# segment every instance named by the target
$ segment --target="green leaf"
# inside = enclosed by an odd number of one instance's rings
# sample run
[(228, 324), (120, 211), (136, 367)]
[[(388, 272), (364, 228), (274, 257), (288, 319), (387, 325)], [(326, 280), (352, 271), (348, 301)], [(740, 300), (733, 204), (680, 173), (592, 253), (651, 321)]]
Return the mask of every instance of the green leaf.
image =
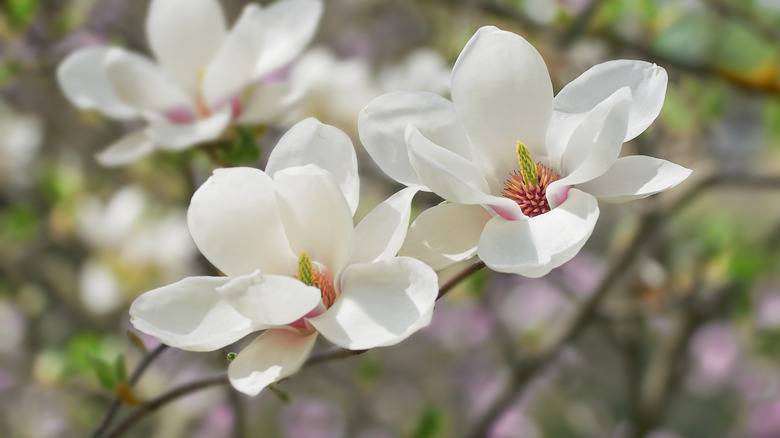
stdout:
[(229, 361), (233, 361), (237, 357), (237, 353), (233, 352), (228, 352), (227, 355), (226, 359)]
[(258, 145), (252, 132), (242, 127), (236, 127), (234, 131), (234, 140), (230, 149), (224, 151), (220, 154), (221, 161), (228, 165), (234, 166), (255, 164), (260, 159), (261, 153), (261, 149)]
[(99, 357), (89, 354), (87, 357), (96, 375), (99, 382), (103, 388), (109, 391), (114, 391), (115, 383), (116, 385), (115, 371), (111, 364)]
[(445, 421), (444, 414), (440, 411), (427, 407), (422, 413), (414, 432), (411, 436), (413, 438), (437, 438), (443, 436)]
[(126, 364), (125, 360), (124, 355), (121, 354), (116, 357), (114, 366), (115, 372), (116, 382), (126, 382), (128, 378)]
[(38, 0), (8, 0), (5, 4), (3, 8), (11, 25), (17, 28), (26, 27), (35, 15), (38, 7)]
[(279, 389), (276, 385), (270, 385), (269, 384), (268, 389), (276, 395), (283, 403), (288, 404), (292, 401), (288, 393)]

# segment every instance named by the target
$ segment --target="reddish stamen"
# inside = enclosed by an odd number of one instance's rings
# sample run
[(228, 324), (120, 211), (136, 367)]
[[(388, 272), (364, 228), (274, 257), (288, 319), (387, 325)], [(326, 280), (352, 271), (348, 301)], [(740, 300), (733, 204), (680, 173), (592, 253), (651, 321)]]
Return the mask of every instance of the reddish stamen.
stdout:
[(521, 208), (524, 215), (528, 217), (533, 217), (550, 211), (551, 209), (546, 196), (546, 190), (549, 184), (559, 179), (559, 175), (540, 163), (535, 166), (538, 174), (537, 183), (532, 187), (524, 182), (522, 173), (516, 171), (504, 182), (505, 188), (501, 192), (503, 196), (516, 202)]

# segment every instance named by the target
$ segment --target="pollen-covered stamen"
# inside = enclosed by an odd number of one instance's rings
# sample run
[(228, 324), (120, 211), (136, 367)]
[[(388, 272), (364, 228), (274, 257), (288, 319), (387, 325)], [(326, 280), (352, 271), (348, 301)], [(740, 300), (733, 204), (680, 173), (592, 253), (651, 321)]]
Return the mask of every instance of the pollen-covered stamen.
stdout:
[(337, 297), (333, 282), (332, 274), (326, 269), (318, 269), (314, 267), (308, 255), (304, 251), (299, 255), (298, 268), (298, 275), (295, 277), (307, 285), (317, 287), (321, 292), (322, 302), (326, 308), (331, 308)]
[(546, 196), (546, 190), (549, 184), (559, 179), (559, 175), (539, 162), (534, 168), (536, 178), (533, 185), (526, 183), (525, 172), (521, 173), (515, 171), (504, 183), (505, 188), (501, 192), (503, 196), (516, 202), (520, 207), (524, 215), (528, 217), (533, 217), (550, 211), (551, 209)]

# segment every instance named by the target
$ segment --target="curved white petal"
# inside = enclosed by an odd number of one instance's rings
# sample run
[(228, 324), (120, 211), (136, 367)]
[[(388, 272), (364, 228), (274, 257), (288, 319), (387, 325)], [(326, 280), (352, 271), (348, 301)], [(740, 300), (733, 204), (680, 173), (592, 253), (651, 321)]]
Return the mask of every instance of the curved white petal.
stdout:
[(187, 215), (189, 229), (194, 242), (203, 254), (212, 264), (231, 277), (235, 277), (252, 273), (257, 269), (266, 274), (294, 275), (297, 271), (297, 256), (290, 250), (278, 210), (273, 182), (264, 172), (253, 168), (216, 169), (213, 175), (193, 195)]
[(174, 82), (190, 96), (197, 96), (199, 88), (199, 76), (202, 69), (206, 68), (217, 52), (227, 32), (225, 20), (221, 6), (217, 0), (187, 0), (186, 6), (179, 0), (153, 0), (150, 4), (146, 22), (147, 37), (153, 53), (160, 64)]
[(438, 281), (436, 275), (432, 269), (418, 260), (406, 257), (397, 257), (392, 259), (376, 262), (351, 265), (344, 272), (340, 280), (342, 287), (341, 295), (330, 309), (308, 321), (326, 338), (340, 347), (356, 350), (391, 345), (400, 342), (411, 334), (409, 327), (422, 327), (421, 321), (428, 322), (438, 293)]
[(475, 255), (477, 251), (477, 245), (485, 225), (492, 217), (484, 208), (478, 205), (450, 204), (444, 204), (427, 209), (422, 212), (411, 225), (399, 254), (419, 259), (438, 271)]
[(397, 254), (406, 236), (411, 214), (411, 203), (414, 196), (417, 192), (417, 188), (412, 187), (403, 189), (381, 203), (365, 216), (355, 228), (355, 243), (349, 264), (378, 261), (393, 257)]
[(508, 221), (498, 217), (491, 219), (486, 225), (479, 241), (478, 256), (494, 271), (518, 274), (529, 277), (540, 277), (566, 262), (576, 255), (590, 236), (597, 220), (599, 211), (596, 199), (592, 196), (576, 189), (571, 189), (565, 202), (549, 212), (525, 220)]
[(248, 4), (244, 8), (241, 16), (225, 38), (216, 54), (207, 67), (203, 76), (202, 89), (206, 104), (213, 110), (218, 109), (225, 104), (233, 97), (240, 94), (253, 80), (254, 66), (261, 50), (264, 33), (264, 25), (261, 7), (256, 4)]
[(344, 132), (332, 126), (323, 124), (314, 118), (308, 118), (296, 124), (286, 133), (281, 138), (270, 154), (266, 168), (266, 172), (270, 175), (274, 175), (277, 171), (292, 167), (314, 164), (330, 172), (340, 187), (351, 208), (353, 215), (357, 208), (359, 200), (359, 181), (355, 149), (350, 139)]
[(313, 165), (289, 168), (276, 172), (274, 176), (278, 205), (285, 231), (291, 247), (295, 254), (306, 252), (312, 261), (324, 264), (335, 278), (344, 266), (351, 253), (353, 242), (353, 222), (350, 208), (341, 190), (329, 172)]
[(162, 120), (152, 121), (146, 129), (146, 134), (158, 144), (162, 149), (175, 150), (180, 150), (188, 148), (200, 143), (214, 140), (220, 136), (231, 120), (232, 110), (228, 106), (218, 112), (213, 114), (206, 118), (196, 120), (192, 123), (176, 124)]
[(323, 8), (322, 2), (318, 0), (281, 0), (270, 5), (264, 10), (263, 15), (264, 36), (262, 49), (254, 70), (254, 77), (259, 78), (274, 71), (286, 65), (299, 56), (312, 39), (317, 29)]
[(107, 53), (104, 60), (104, 66), (107, 79), (119, 98), (128, 104), (142, 111), (162, 112), (175, 109), (193, 110), (192, 100), (172, 83), (158, 66), (146, 57), (120, 49), (114, 49)]
[(317, 333), (305, 334), (289, 329), (269, 329), (259, 336), (238, 354), (228, 367), (228, 377), (233, 387), (243, 393), (254, 396), (271, 383), (278, 381), (295, 373), (305, 362), (314, 345), (317, 338)]
[(684, 180), (691, 174), (691, 170), (665, 160), (644, 156), (627, 156), (617, 160), (610, 169), (598, 178), (579, 185), (576, 187), (606, 202), (624, 202), (649, 196), (666, 190), (675, 186)]
[(452, 74), (452, 96), (455, 107), (475, 148), (482, 156), (486, 171), (492, 173), (500, 184), (516, 167), (516, 143), (521, 140), (529, 149), (534, 159), (538, 161), (545, 153), (545, 134), (552, 111), (553, 93), (549, 75), (544, 61), (536, 49), (520, 36), (488, 26), (479, 29), (463, 49), (455, 64)]
[(220, 296), (240, 313), (251, 320), (255, 325), (276, 326), (285, 325), (297, 321), (321, 303), (321, 292), (318, 288), (306, 285), (293, 277), (274, 275), (264, 275), (258, 270), (251, 274), (235, 278), (218, 288)]
[(562, 160), (562, 164), (564, 177), (550, 184), (547, 189), (547, 199), (553, 209), (565, 199), (565, 193), (568, 187), (593, 179), (607, 171), (616, 161), (622, 147), (628, 119), (628, 107), (631, 101), (630, 90), (625, 86), (600, 103), (583, 118), (571, 137)]
[(423, 92), (392, 92), (376, 98), (361, 110), (358, 120), (358, 128), (361, 141), (368, 153), (386, 174), (400, 183), (408, 185), (420, 185), (421, 183), (409, 161), (405, 138), (406, 127), (410, 124), (416, 127), (426, 138), (464, 158), (471, 159), (472, 156), (467, 136), (452, 102), (436, 94)]
[(109, 167), (122, 166), (135, 161), (153, 152), (155, 148), (153, 143), (142, 130), (127, 135), (116, 141), (100, 152), (96, 154), (96, 158), (101, 165)]
[(554, 99), (554, 113), (561, 113), (556, 117), (568, 117), (588, 112), (620, 88), (630, 87), (633, 99), (629, 109), (629, 119), (625, 142), (633, 139), (645, 130), (659, 114), (664, 101), (668, 78), (665, 70), (657, 65), (642, 61), (626, 60), (615, 60), (596, 65), (563, 88)]
[(220, 298), (217, 288), (226, 284), (230, 279), (226, 277), (188, 277), (178, 282), (144, 293), (133, 302), (129, 310), (131, 322), (136, 329), (155, 337), (165, 344), (177, 348), (193, 351), (212, 351), (230, 344), (250, 333), (263, 327), (255, 325), (226, 302)]
[(409, 150), (409, 159), (421, 181), (434, 192), (443, 198), (457, 203), (489, 205), (493, 208), (499, 208), (512, 217), (519, 217), (521, 213), (517, 203), (506, 198), (491, 195), (489, 186), (480, 169), (470, 161), (452, 152), (433, 143), (422, 135), (414, 126), (408, 125), (406, 133), (406, 140)]
[(77, 107), (83, 109), (95, 109), (110, 117), (122, 119), (135, 117), (139, 115), (137, 110), (120, 99), (109, 82), (103, 66), (105, 55), (113, 49), (105, 47), (92, 47), (77, 51), (69, 55), (59, 66), (57, 70), (57, 80), (65, 96)]

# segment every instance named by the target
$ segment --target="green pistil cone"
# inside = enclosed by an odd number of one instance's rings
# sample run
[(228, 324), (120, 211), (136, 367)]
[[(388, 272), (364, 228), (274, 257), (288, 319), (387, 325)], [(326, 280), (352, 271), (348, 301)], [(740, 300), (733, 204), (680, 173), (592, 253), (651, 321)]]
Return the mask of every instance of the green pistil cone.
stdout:
[(536, 186), (538, 179), (537, 167), (531, 157), (530, 152), (526, 146), (522, 142), (518, 141), (517, 144), (517, 151), (518, 159), (521, 169), (521, 171), (525, 184), (532, 188)]
[(308, 255), (304, 252), (302, 252), (299, 258), (298, 267), (298, 279), (302, 282), (308, 286), (312, 286), (314, 283), (314, 278), (312, 264), (310, 259)]

